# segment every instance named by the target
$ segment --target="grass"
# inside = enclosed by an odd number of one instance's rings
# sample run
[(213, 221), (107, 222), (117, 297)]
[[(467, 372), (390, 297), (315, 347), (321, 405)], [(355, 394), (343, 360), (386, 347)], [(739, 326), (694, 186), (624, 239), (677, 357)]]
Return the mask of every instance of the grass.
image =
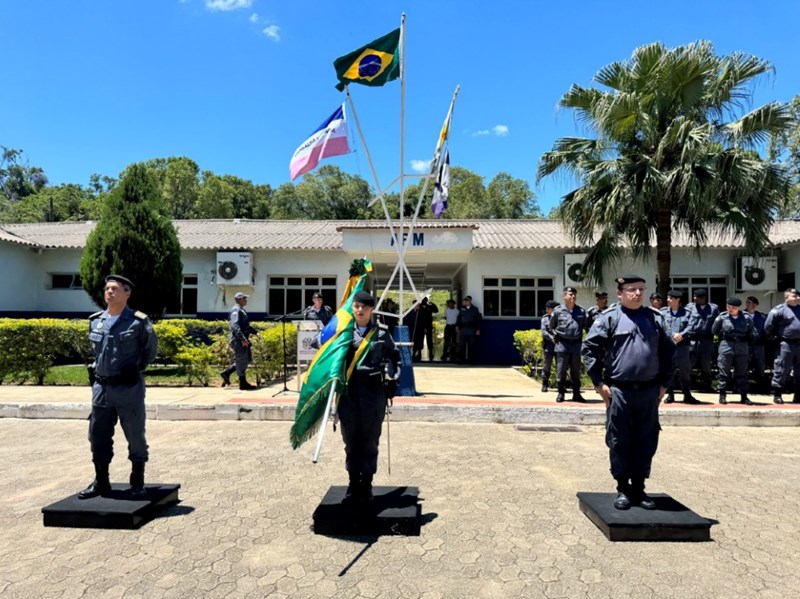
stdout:
[[(82, 365), (64, 365), (53, 367), (45, 378), (44, 385), (70, 386), (88, 386), (88, 376), (86, 368)], [(172, 365), (163, 366), (159, 365), (148, 366), (145, 372), (145, 381), (148, 386), (187, 386), (187, 380), (185, 375), (181, 373), (179, 367)]]

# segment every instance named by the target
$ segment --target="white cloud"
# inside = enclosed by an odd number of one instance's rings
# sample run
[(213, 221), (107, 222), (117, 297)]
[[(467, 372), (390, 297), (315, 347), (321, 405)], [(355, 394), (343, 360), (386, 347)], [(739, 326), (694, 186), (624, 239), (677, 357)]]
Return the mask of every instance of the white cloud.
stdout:
[(488, 130), (482, 130), (472, 133), (472, 137), (489, 135), (490, 131)]
[(259, 17), (258, 13), (253, 13), (249, 18), (250, 22), (255, 23), (256, 23), (259, 21)]
[(276, 25), (270, 25), (263, 29), (263, 34), (277, 42), (280, 41), (280, 27)]
[(429, 171), (431, 162), (430, 160), (411, 160), (410, 164), (413, 171), (419, 173), (424, 173)]
[(205, 0), (205, 5), (208, 10), (213, 11), (229, 11), (248, 8), (252, 5), (253, 0)]
[(499, 124), (494, 127), (493, 127), (492, 131), (498, 136), (505, 136), (508, 134), (509, 130), (508, 126)]

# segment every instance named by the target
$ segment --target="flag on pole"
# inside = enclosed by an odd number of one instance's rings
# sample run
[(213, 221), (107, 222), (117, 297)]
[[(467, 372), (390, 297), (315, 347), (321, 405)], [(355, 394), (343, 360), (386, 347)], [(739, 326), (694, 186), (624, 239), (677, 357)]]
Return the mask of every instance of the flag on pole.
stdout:
[(399, 28), (386, 35), (362, 47), (336, 59), (334, 65), (339, 82), (335, 87), (341, 92), (348, 83), (354, 82), (370, 86), (383, 86), (386, 82), (396, 79), (400, 76), (400, 64), (399, 51), (401, 30)]
[(447, 114), (441, 129), (434, 154), (433, 167), (434, 169), (438, 165), (441, 151), (446, 141), (448, 140), (454, 105), (455, 103), (455, 95), (452, 100)]
[(441, 217), (444, 212), (447, 208), (450, 182), (449, 157), (449, 148), (445, 152), (444, 158), (440, 166), (434, 191), (431, 207), (433, 213), (436, 218)]
[(312, 437), (319, 430), (326, 406), (331, 385), (335, 385), (341, 390), (345, 386), (348, 374), (346, 360), (354, 338), (353, 296), (364, 288), (368, 272), (372, 271), (372, 264), (367, 260), (355, 260), (350, 268), (351, 280), (355, 279), (355, 284), (347, 289), (346, 299), (333, 317), (322, 330), (319, 337), (320, 346), (306, 373), (296, 408), (295, 421), (290, 431), (290, 440), (294, 450)]
[(292, 180), (315, 168), (321, 159), (334, 156), (350, 153), (347, 136), (347, 127), (344, 103), (327, 119), (320, 125), (308, 139), (294, 152), (290, 164), (290, 175)]

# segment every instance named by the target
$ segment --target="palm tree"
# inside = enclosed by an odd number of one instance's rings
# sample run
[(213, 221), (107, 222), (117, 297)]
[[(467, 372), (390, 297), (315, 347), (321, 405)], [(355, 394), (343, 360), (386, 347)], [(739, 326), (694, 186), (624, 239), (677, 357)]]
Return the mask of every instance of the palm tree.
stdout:
[(753, 80), (773, 70), (769, 62), (741, 53), (717, 57), (710, 42), (700, 42), (669, 49), (659, 42), (637, 48), (627, 62), (615, 62), (601, 69), (593, 79), (609, 91), (573, 85), (558, 105), (575, 110), (578, 119), (597, 136), (593, 138), (566, 137), (556, 141), (552, 150), (541, 156), (537, 176), (538, 180), (559, 171), (574, 175), (581, 185), (564, 196), (557, 212), (579, 245), (589, 248), (584, 271), (590, 281), (602, 283), (604, 267), (629, 252), (636, 259), (648, 258), (655, 238), (659, 291), (664, 295), (669, 287), (673, 234), (684, 234), (698, 253), (711, 233), (734, 234), (745, 241), (748, 253), (758, 256), (767, 248), (770, 225), (787, 198), (787, 176), (778, 164), (762, 159), (756, 150), (792, 123), (787, 106), (773, 102), (736, 117), (751, 97), (749, 87)]

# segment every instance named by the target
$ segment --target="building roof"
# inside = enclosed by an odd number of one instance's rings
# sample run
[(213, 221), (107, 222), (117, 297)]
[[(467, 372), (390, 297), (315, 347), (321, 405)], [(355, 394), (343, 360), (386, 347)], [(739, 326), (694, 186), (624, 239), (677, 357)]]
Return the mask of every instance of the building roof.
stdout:
[[(308, 220), (280, 221), (235, 219), (231, 220), (174, 220), (181, 247), (186, 250), (234, 250), (241, 249), (264, 250), (335, 250), (342, 248), (342, 235), (344, 231), (379, 229), (387, 228), (384, 221), (312, 221)], [(571, 249), (577, 247), (560, 220), (424, 220), (417, 222), (416, 229), (420, 231), (442, 229), (472, 229), (474, 249), (493, 250)], [(96, 222), (83, 222), (0, 224), (0, 242), (18, 243), (43, 248), (82, 248)], [(800, 221), (788, 220), (774, 222), (769, 237), (774, 246), (782, 246), (800, 243)], [(705, 247), (720, 249), (745, 247), (741, 237), (730, 234), (710, 231)], [(672, 247), (686, 248), (691, 246), (688, 236), (676, 230)]]

